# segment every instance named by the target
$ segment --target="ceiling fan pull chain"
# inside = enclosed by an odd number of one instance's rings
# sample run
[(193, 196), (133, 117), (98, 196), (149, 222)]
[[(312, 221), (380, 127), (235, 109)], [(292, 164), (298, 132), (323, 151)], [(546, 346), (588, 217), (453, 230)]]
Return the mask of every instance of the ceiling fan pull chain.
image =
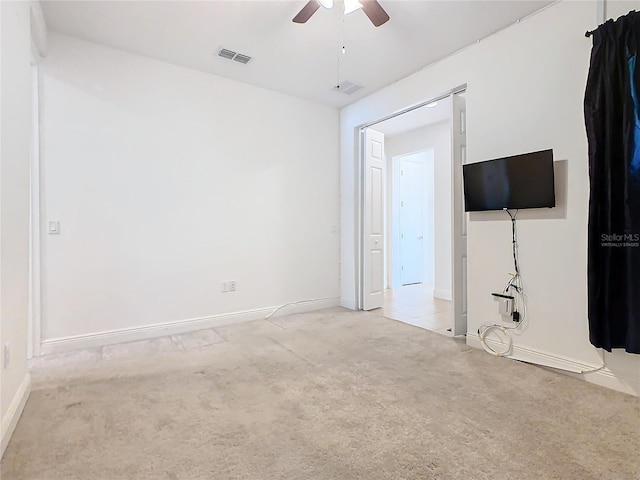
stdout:
[[(338, 37), (338, 41), (339, 41), (338, 45), (342, 44), (342, 49), (344, 53), (344, 17), (342, 17), (341, 23), (339, 26)], [(340, 89), (340, 64), (341, 56), (338, 52), (337, 59), (337, 80), (335, 88), (338, 90)]]
[(342, 54), (345, 54), (346, 52), (345, 41), (345, 18), (343, 14), (341, 21), (342, 27), (342, 50)]

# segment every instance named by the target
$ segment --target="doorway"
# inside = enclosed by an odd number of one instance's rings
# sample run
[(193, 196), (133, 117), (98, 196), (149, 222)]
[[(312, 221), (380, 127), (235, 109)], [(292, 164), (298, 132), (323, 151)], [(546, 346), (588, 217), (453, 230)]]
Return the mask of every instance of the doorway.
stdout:
[[(387, 170), (391, 186), (391, 206), (388, 224), (391, 232), (388, 248), (389, 276), (384, 298), (383, 315), (389, 318), (447, 335), (451, 335), (452, 311), (450, 299), (439, 299), (434, 296), (435, 278), (435, 245), (436, 241), (435, 222), (435, 151), (437, 146), (439, 161), (442, 155), (450, 156), (448, 145), (443, 149), (441, 144), (435, 145), (438, 134), (446, 141), (450, 138), (449, 125), (445, 124), (425, 125), (417, 133), (422, 136), (427, 149), (391, 157), (391, 168)], [(395, 144), (406, 132), (389, 138), (389, 152), (396, 151)]]
[(434, 222), (434, 148), (426, 150), (394, 156), (391, 159), (392, 168), (387, 170), (387, 177), (391, 173), (391, 212), (389, 222), (391, 229), (389, 248), (389, 277), (387, 283), (388, 288), (394, 289), (409, 285), (434, 283), (434, 261), (435, 257), (434, 246), (435, 241)]
[[(360, 154), (359, 203), (360, 223), (358, 307), (365, 310), (380, 308), (385, 316), (450, 335), (466, 335), (466, 247), (466, 217), (462, 208), (462, 188), (461, 165), (466, 159), (466, 111), (463, 86), (442, 96), (360, 127)], [(426, 144), (425, 124), (413, 124), (410, 130), (390, 132), (409, 118), (417, 119), (419, 110), (424, 112), (438, 104), (446, 116), (434, 120), (447, 130), (439, 148)], [(425, 189), (419, 190), (418, 183), (424, 184), (425, 172), (424, 164), (411, 155), (426, 154), (431, 149), (433, 153), (433, 166), (432, 193), (425, 194)], [(399, 206), (402, 187), (406, 190), (403, 196), (420, 205), (402, 215)], [(370, 202), (386, 194), (384, 219), (376, 219), (379, 208)], [(379, 281), (381, 253), (384, 253), (384, 282)], [(388, 146), (400, 143), (410, 150), (398, 151)], [(374, 192), (371, 187), (377, 184), (386, 184), (383, 192)], [(384, 233), (370, 231), (372, 225), (383, 225)], [(412, 173), (407, 181), (401, 182), (403, 170)], [(380, 178), (380, 164), (387, 166), (382, 173), (383, 182), (372, 181)], [(425, 221), (425, 214), (432, 211), (433, 219)], [(427, 233), (429, 224), (433, 225), (433, 233)], [(379, 158), (371, 158), (371, 152), (377, 152)], [(380, 162), (380, 152), (384, 153), (385, 161)], [(402, 142), (397, 141), (398, 133), (402, 133)], [(429, 205), (428, 198), (433, 198), (433, 206)], [(399, 232), (402, 223), (404, 232)]]

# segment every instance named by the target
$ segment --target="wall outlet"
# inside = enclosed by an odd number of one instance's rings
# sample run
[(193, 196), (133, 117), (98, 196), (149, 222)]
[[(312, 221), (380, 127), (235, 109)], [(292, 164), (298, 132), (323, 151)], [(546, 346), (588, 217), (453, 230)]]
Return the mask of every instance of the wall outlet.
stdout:
[(229, 282), (229, 291), (234, 292), (236, 291), (236, 281), (234, 280)]
[(11, 359), (10, 350), (10, 344), (8, 343), (7, 342), (4, 346), (3, 350), (3, 354), (2, 358), (3, 362), (3, 368), (5, 369), (9, 367)]
[(222, 281), (221, 284), (221, 292), (228, 292), (229, 290), (229, 282), (227, 281)]

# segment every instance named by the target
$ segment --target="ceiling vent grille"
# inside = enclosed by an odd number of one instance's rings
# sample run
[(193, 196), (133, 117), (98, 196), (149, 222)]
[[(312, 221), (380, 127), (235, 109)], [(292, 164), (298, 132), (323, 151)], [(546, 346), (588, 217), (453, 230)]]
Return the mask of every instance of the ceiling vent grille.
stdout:
[(233, 59), (237, 54), (238, 53), (222, 48), (219, 52), (219, 56), (228, 59)]
[(361, 85), (348, 81), (345, 81), (333, 87), (334, 91), (348, 95), (351, 95), (365, 87)]
[(242, 54), (238, 54), (232, 59), (234, 60), (241, 63), (246, 64), (251, 60), (251, 57)]
[(251, 61), (252, 57), (242, 54), (224, 48), (220, 48), (218, 55), (223, 58), (236, 61), (243, 64), (247, 64)]

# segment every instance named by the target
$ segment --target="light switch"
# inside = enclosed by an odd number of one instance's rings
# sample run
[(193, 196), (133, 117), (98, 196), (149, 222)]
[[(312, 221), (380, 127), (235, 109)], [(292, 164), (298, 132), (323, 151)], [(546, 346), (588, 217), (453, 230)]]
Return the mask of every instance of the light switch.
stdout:
[(49, 221), (48, 224), (48, 233), (51, 234), (59, 234), (60, 232), (60, 223), (61, 222), (53, 220), (55, 221)]

